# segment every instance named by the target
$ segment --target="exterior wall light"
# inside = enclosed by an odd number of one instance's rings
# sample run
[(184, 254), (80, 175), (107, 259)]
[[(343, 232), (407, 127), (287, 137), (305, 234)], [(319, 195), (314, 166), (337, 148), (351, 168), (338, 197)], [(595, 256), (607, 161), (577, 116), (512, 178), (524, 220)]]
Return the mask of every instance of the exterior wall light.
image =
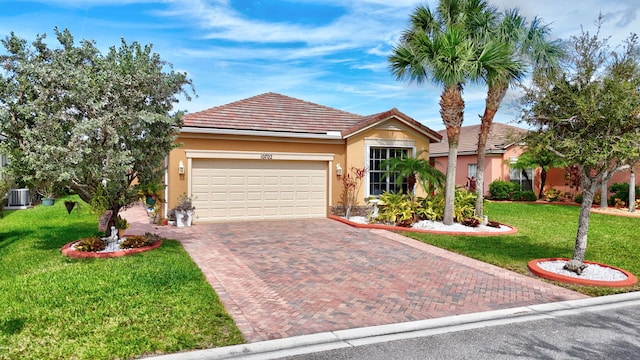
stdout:
[(338, 176), (342, 176), (343, 174), (343, 170), (340, 164), (338, 163), (336, 166), (336, 175)]
[(181, 161), (179, 161), (178, 168), (178, 173), (180, 174), (184, 174), (185, 172), (185, 167), (183, 162)]

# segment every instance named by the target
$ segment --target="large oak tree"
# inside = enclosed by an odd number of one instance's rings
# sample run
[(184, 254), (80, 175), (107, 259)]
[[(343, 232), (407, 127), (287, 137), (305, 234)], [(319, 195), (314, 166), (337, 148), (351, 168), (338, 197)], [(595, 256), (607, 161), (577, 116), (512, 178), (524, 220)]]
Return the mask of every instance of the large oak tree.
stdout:
[(0, 57), (0, 131), (6, 137), (1, 150), (8, 154), (12, 174), (18, 181), (38, 187), (46, 187), (56, 184), (64, 184), (79, 194), (84, 201), (101, 205), (104, 209), (113, 210), (113, 220), (121, 208), (129, 206), (137, 200), (134, 184), (137, 179), (157, 178), (157, 172), (162, 172), (166, 155), (174, 146), (174, 141), (181, 125), (181, 113), (172, 109), (181, 94), (190, 101), (189, 93), (184, 89), (192, 85), (185, 73), (177, 72), (156, 53), (152, 53), (152, 46), (122, 41), (119, 47), (112, 47), (103, 55), (94, 42), (85, 40), (77, 44), (69, 31), (54, 29), (59, 46), (53, 48), (46, 44), (46, 35), (39, 35), (31, 44), (12, 33), (1, 42), (6, 51)]

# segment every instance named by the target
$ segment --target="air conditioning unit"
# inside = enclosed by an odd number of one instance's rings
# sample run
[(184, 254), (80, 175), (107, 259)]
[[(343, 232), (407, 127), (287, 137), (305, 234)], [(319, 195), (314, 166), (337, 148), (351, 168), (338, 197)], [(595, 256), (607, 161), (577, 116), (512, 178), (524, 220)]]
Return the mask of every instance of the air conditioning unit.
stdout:
[(11, 189), (9, 193), (8, 200), (8, 207), (16, 207), (29, 206), (30, 202), (29, 189), (25, 188), (20, 189)]

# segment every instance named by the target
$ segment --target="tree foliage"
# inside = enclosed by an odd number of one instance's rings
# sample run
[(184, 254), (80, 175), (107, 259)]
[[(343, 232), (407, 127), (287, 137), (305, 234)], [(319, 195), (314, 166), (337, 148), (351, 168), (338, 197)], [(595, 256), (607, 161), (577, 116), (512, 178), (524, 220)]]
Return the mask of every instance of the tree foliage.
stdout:
[(112, 47), (103, 55), (92, 41), (83, 40), (78, 45), (69, 31), (54, 29), (59, 47), (51, 48), (45, 41), (47, 35), (39, 35), (31, 44), (12, 33), (1, 42), (6, 50), (0, 61), (3, 71), (0, 78), (0, 130), (7, 138), (1, 149), (9, 156), (12, 175), (20, 182), (39, 187), (62, 183), (78, 193), (85, 202), (95, 202), (95, 196), (103, 196), (103, 206), (114, 211), (114, 219), (120, 209), (133, 203), (137, 197), (132, 185), (136, 179), (154, 177), (153, 173), (163, 172), (164, 158), (174, 146), (174, 141), (181, 125), (181, 112), (172, 112), (180, 94), (191, 100), (184, 86), (192, 86), (184, 73), (176, 72), (148, 45), (143, 46), (136, 42), (128, 43), (123, 39), (119, 47)]
[(580, 170), (583, 199), (573, 258), (577, 262), (581, 263), (585, 257), (590, 210), (595, 192), (602, 182), (607, 182), (615, 172), (625, 168), (640, 157), (640, 72), (636, 34), (628, 37), (620, 47), (611, 50), (606, 39), (600, 39), (598, 30), (594, 35), (582, 30), (581, 35), (572, 37), (570, 43), (570, 55), (562, 70), (554, 75), (537, 73), (534, 77), (532, 86), (526, 90), (524, 119), (537, 129), (528, 142), (547, 144), (547, 148), (570, 164), (576, 164)]
[(434, 11), (427, 6), (418, 6), (411, 15), (411, 23), (389, 58), (391, 71), (397, 79), (405, 79), (419, 84), (428, 81), (444, 86), (440, 99), (440, 113), (447, 132), (449, 148), (448, 162), (446, 175), (444, 224), (451, 225), (453, 221), (457, 153), (460, 131), (464, 118), (464, 101), (462, 97), (463, 86), (468, 82), (479, 80), (485, 72), (510, 72), (517, 71), (515, 64), (509, 55), (510, 49), (507, 44), (495, 40), (478, 41), (477, 34), (483, 33), (487, 18), (494, 16), (496, 10), (483, 0), (440, 0)]
[(484, 174), (487, 139), (493, 123), (494, 118), (510, 86), (519, 83), (524, 72), (530, 68), (534, 68), (543, 73), (551, 73), (557, 69), (559, 60), (564, 55), (560, 42), (550, 40), (550, 28), (542, 23), (540, 19), (536, 17), (530, 23), (515, 8), (503, 12), (497, 16), (491, 18), (483, 28), (485, 31), (477, 34), (479, 41), (496, 41), (506, 44), (510, 50), (506, 55), (512, 60), (512, 66), (487, 70), (483, 76), (487, 85), (487, 94), (484, 113), (481, 118), (481, 123), (477, 146), (477, 167), (476, 180), (477, 188), (476, 215), (482, 218), (483, 212)]
[(410, 196), (414, 196), (415, 192), (415, 185), (419, 183), (425, 192), (428, 193), (433, 189), (441, 189), (445, 181), (445, 175), (434, 167), (430, 165), (428, 160), (423, 157), (424, 152), (420, 151), (415, 157), (407, 157), (405, 156), (388, 159), (382, 162), (382, 167), (386, 169), (384, 173), (385, 178), (395, 176), (396, 184), (401, 184), (407, 178), (408, 192)]

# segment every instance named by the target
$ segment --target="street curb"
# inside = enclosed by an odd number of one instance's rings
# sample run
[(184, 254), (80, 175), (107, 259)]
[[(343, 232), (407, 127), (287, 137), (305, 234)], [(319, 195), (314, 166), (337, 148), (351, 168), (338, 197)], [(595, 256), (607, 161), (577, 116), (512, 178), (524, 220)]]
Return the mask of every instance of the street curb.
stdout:
[(150, 357), (144, 359), (161, 360), (210, 360), (239, 359), (248, 360), (271, 359), (337, 349), (433, 335), (500, 325), (572, 315), (588, 312), (625, 307), (640, 304), (640, 292), (627, 293), (591, 298), (550, 303), (468, 314), (393, 324), (334, 331), (232, 346)]

